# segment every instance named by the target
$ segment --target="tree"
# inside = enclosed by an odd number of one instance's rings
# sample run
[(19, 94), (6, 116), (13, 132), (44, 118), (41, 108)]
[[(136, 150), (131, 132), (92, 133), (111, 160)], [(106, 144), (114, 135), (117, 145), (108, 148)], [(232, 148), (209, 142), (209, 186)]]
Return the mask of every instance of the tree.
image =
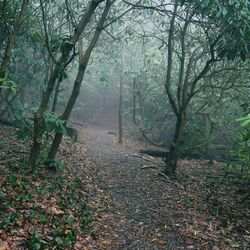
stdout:
[(78, 24), (77, 28), (72, 36), (61, 44), (61, 54), (59, 59), (54, 66), (54, 67), (46, 84), (46, 88), (43, 93), (40, 105), (37, 112), (35, 113), (34, 122), (34, 130), (33, 143), (30, 154), (29, 159), (30, 165), (34, 168), (41, 149), (42, 139), (44, 132), (44, 114), (46, 110), (57, 79), (64, 70), (68, 63), (68, 60), (70, 60), (70, 54), (79, 40), (88, 23), (89, 23), (95, 11), (99, 5), (104, 0), (90, 0), (85, 11)]
[[(29, 0), (23, 0), (22, 3), (20, 11), (16, 21), (13, 26), (12, 30), (9, 33), (7, 41), (5, 48), (4, 54), (2, 62), (0, 66), (0, 79), (4, 79), (5, 76), (7, 72), (10, 61), (13, 48), (14, 48), (15, 42), (20, 31), (24, 21), (25, 21), (26, 13), (28, 8), (29, 2)], [(6, 1), (3, 1), (2, 3), (3, 7), (2, 5), (3, 12), (5, 12), (5, 7)], [(1, 91), (1, 86), (3, 83), (4, 82), (0, 81), (0, 93)]]
[(123, 142), (123, 93), (124, 75), (124, 47), (125, 46), (121, 45), (121, 66), (120, 79), (120, 83), (119, 100), (119, 137), (118, 142), (121, 143)]
[[(73, 89), (63, 114), (62, 113), (61, 119), (67, 122), (69, 118), (79, 93), (82, 81), (84, 77), (87, 66), (92, 52), (95, 47), (97, 42), (99, 38), (110, 9), (112, 5), (112, 3), (110, 0), (106, 0), (106, 2), (105, 7), (99, 20), (96, 29), (92, 38), (84, 54), (83, 51), (81, 40), (79, 43), (79, 48), (80, 53), (79, 66), (78, 72), (75, 80)], [(63, 132), (57, 132), (55, 135), (49, 154), (48, 159), (49, 161), (54, 160), (55, 157), (60, 145), (63, 136)]]
[[(192, 9), (189, 4), (185, 5), (181, 5), (179, 1), (175, 1), (171, 7), (171, 3), (167, 4), (167, 8), (163, 5), (145, 5), (133, 4), (136, 8), (154, 10), (162, 15), (169, 18), (169, 22), (165, 22), (160, 18), (159, 24), (168, 24), (168, 38), (166, 42), (159, 34), (153, 34), (150, 36), (159, 39), (167, 48), (167, 57), (165, 85), (165, 90), (170, 104), (176, 117), (175, 128), (173, 139), (170, 145), (169, 152), (166, 162), (166, 167), (165, 172), (174, 176), (176, 171), (177, 161), (181, 152), (181, 141), (187, 125), (190, 104), (197, 95), (205, 90), (208, 86), (206, 76), (209, 72), (212, 74), (211, 70), (214, 64), (218, 65), (221, 60), (225, 57), (233, 59), (239, 55), (243, 60), (247, 44), (241, 41), (245, 48), (237, 48), (237, 34), (239, 33), (236, 29), (238, 17), (234, 20), (234, 25), (231, 25), (231, 19), (226, 22), (218, 22), (222, 25), (219, 25), (215, 22), (218, 18), (214, 12), (216, 18), (209, 19), (199, 14), (203, 5), (201, 1), (194, 2), (199, 6)], [(230, 44), (227, 39), (224, 48), (222, 45), (225, 38), (229, 38)], [(224, 50), (225, 46), (231, 46), (228, 50)], [(233, 6), (225, 6), (229, 9)], [(239, 7), (237, 4), (233, 7)], [(234, 39), (232, 47), (232, 39)]]
[[(26, 109), (30, 109), (35, 106), (43, 84), (43, 78), (42, 71), (46, 69), (49, 62), (45, 61), (45, 57), (44, 48), (42, 40), (41, 31), (39, 9), (39, 4), (30, 1), (21, 27), (12, 50), (11, 51), (11, 57), (8, 66), (4, 79), (5, 82), (8, 86), (3, 87), (0, 94), (0, 115), (1, 119), (9, 119), (10, 122), (20, 117), (20, 111)], [(4, 16), (5, 22), (1, 23), (1, 32), (6, 29), (5, 33), (1, 34), (2, 39), (3, 37), (4, 45), (8, 43), (9, 34), (6, 27), (12, 27), (19, 21), (19, 10), (21, 7), (20, 2), (12, 1), (6, 1), (6, 5), (2, 6), (4, 11), (0, 13)], [(3, 50), (0, 51), (3, 55), (7, 52), (3, 46)], [(28, 102), (34, 102), (29, 107)], [(29, 93), (25, 90), (29, 88)], [(7, 33), (7, 37), (3, 35)], [(37, 93), (31, 96), (32, 93)]]

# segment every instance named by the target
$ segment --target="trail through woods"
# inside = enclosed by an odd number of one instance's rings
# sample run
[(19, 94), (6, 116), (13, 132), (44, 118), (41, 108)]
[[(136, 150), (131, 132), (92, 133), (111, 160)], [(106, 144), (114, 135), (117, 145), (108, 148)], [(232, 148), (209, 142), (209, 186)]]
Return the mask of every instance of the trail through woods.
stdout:
[[(144, 156), (139, 157), (138, 153), (139, 149), (146, 146), (130, 140), (125, 140), (123, 145), (117, 143), (117, 136), (109, 133), (109, 131), (96, 128), (89, 128), (84, 130), (82, 137), (85, 141), (87, 146), (87, 154), (94, 161), (93, 168), (94, 179), (98, 186), (109, 194), (120, 205), (113, 210), (123, 218), (120, 222), (114, 221), (112, 225), (112, 231), (115, 238), (110, 249), (221, 249), (233, 249), (233, 246), (240, 246), (237, 240), (243, 241), (238, 238), (233, 239), (223, 235), (224, 229), (220, 221), (234, 214), (230, 209), (234, 205), (229, 202), (236, 202), (224, 197), (225, 192), (230, 192), (224, 186), (221, 191), (220, 187), (213, 189), (206, 182), (206, 175), (217, 174), (221, 175), (219, 165), (216, 161), (209, 165), (207, 161), (192, 161), (182, 160), (179, 167), (183, 173), (182, 177), (183, 181), (173, 181), (163, 176), (159, 175), (163, 162)], [(212, 215), (211, 211), (220, 207), (229, 211), (224, 211), (222, 218)], [(237, 225), (241, 222), (233, 219), (230, 230), (235, 231), (233, 224)], [(245, 230), (250, 226), (245, 224), (241, 230)], [(219, 203), (214, 205), (213, 202)]]
[(93, 171), (96, 177), (96, 181), (102, 189), (106, 190), (122, 206), (116, 211), (124, 216), (124, 223), (114, 225), (114, 233), (118, 235), (115, 249), (166, 249), (167, 240), (171, 232), (162, 222), (155, 219), (152, 211), (154, 210), (166, 201), (161, 192), (157, 189), (152, 189), (152, 183), (159, 181), (155, 175), (151, 175), (148, 171), (141, 169), (142, 165), (142, 160), (134, 155), (138, 149), (139, 145), (131, 144), (125, 142), (125, 146), (118, 144), (116, 136), (110, 134), (105, 130), (91, 129), (87, 131), (86, 136), (88, 148), (87, 153), (93, 158), (95, 163)]
[(201, 160), (180, 160), (178, 164), (178, 180), (172, 180), (161, 174), (163, 161), (138, 153), (141, 148), (145, 149), (146, 145), (131, 138), (125, 139), (123, 144), (117, 144), (118, 136), (105, 129), (94, 127), (78, 126), (79, 138), (78, 143), (72, 143), (69, 138), (65, 138), (61, 146), (57, 159), (64, 162), (64, 169), (58, 173), (51, 172), (41, 165), (36, 173), (31, 174), (25, 163), (29, 147), (29, 141), (16, 140), (16, 134), (20, 129), (0, 125), (0, 250), (21, 249), (63, 249), (86, 250), (96, 249), (101, 250), (157, 250), (198, 249), (202, 250), (235, 249), (250, 249), (250, 223), (249, 198), (245, 199), (248, 186), (232, 176), (226, 176), (221, 164), (215, 161)]

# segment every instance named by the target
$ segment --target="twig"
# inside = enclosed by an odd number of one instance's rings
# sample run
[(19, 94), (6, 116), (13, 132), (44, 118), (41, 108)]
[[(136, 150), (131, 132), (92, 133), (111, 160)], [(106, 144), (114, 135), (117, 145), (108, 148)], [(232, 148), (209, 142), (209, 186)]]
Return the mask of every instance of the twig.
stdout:
[(160, 165), (155, 165), (151, 164), (149, 165), (145, 165), (140, 168), (142, 169), (155, 168), (156, 168)]
[(170, 179), (167, 175), (160, 171), (159, 170), (158, 175), (159, 175), (163, 177), (168, 180), (170, 180)]
[(130, 156), (140, 158), (143, 160), (155, 163), (157, 164), (153, 157), (151, 158), (153, 159), (149, 159), (141, 155), (137, 154), (130, 154)]

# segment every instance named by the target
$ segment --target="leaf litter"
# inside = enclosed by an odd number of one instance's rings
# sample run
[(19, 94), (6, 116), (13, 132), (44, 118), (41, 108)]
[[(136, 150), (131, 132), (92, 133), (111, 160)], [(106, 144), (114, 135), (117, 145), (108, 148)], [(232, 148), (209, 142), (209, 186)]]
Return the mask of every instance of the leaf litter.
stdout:
[(178, 180), (172, 180), (159, 174), (162, 170), (163, 161), (138, 154), (138, 151), (146, 146), (131, 139), (125, 139), (124, 145), (118, 145), (116, 135), (102, 129), (87, 127), (79, 127), (80, 135), (80, 142), (72, 144), (68, 138), (64, 139), (58, 158), (64, 162), (64, 169), (59, 173), (52, 173), (44, 168), (40, 168), (36, 174), (29, 174), (25, 163), (30, 144), (15, 139), (16, 128), (0, 126), (0, 142), (4, 142), (0, 154), (0, 250), (11, 249), (150, 249), (248, 249), (250, 245), (250, 225), (249, 200), (242, 201), (243, 194), (239, 193), (241, 186), (237, 183), (227, 183), (223, 181), (224, 175), (223, 169), (220, 163), (203, 160), (188, 160), (184, 159), (179, 161)]

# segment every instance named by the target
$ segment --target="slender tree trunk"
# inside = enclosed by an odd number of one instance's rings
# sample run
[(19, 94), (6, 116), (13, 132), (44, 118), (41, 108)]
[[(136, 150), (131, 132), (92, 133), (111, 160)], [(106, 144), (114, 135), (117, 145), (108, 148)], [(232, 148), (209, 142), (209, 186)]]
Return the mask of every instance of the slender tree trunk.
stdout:
[(54, 97), (51, 111), (55, 113), (58, 101), (58, 97), (60, 88), (60, 85), (62, 81), (62, 74), (61, 74), (58, 79), (57, 82), (55, 89)]
[[(68, 121), (66, 120), (68, 120), (75, 103), (80, 91), (80, 89), (81, 83), (85, 73), (86, 67), (79, 67), (78, 73), (75, 81), (73, 90), (70, 97), (65, 110), (62, 116), (61, 115), (61, 119)], [(63, 135), (63, 133), (56, 133), (51, 146), (48, 157), (48, 160), (54, 160), (57, 152), (59, 148)], [(66, 121), (65, 126), (67, 125), (67, 122)]]
[(170, 175), (175, 176), (175, 171), (176, 171), (178, 155), (179, 147), (179, 143), (181, 135), (182, 125), (182, 116), (181, 116), (178, 108), (179, 108), (171, 91), (172, 75), (173, 60), (174, 38), (175, 22), (177, 11), (178, 6), (178, 2), (176, 1), (175, 3), (173, 12), (170, 24), (167, 50), (168, 48), (167, 63), (167, 70), (165, 86), (166, 92), (168, 96), (169, 101), (177, 118), (174, 137), (169, 150), (169, 157), (166, 158), (166, 164), (165, 173)]
[[(29, 0), (23, 0), (21, 8), (18, 19), (9, 35), (6, 47), (4, 53), (3, 59), (0, 68), (0, 79), (4, 77), (8, 69), (11, 57), (13, 47), (14, 47), (15, 42), (23, 23), (25, 14), (29, 3)], [(1, 92), (1, 88), (0, 90)]]
[(48, 83), (47, 88), (43, 93), (42, 96), (42, 100), (40, 104), (39, 108), (35, 115), (34, 120), (34, 128), (33, 143), (30, 154), (29, 161), (30, 164), (32, 168), (34, 168), (41, 149), (42, 139), (45, 127), (44, 119), (43, 116), (47, 108), (48, 103), (53, 90), (54, 85), (57, 78), (59, 74), (58, 70), (54, 69)]
[(170, 22), (169, 34), (168, 39), (168, 44), (167, 49), (168, 53), (167, 58), (167, 69), (165, 85), (166, 92), (168, 96), (169, 101), (172, 107), (175, 114), (177, 115), (179, 111), (178, 112), (178, 107), (174, 97), (171, 91), (172, 77), (173, 59), (174, 39), (175, 21), (177, 13), (178, 5), (178, 1), (175, 1), (175, 3), (171, 21)]
[(180, 142), (185, 128), (186, 120), (186, 116), (185, 112), (178, 114), (175, 126), (175, 132), (172, 143), (171, 143), (168, 156), (166, 159), (166, 164), (165, 173), (168, 174), (169, 174), (174, 177), (176, 175), (177, 161), (179, 157), (180, 153)]
[[(80, 59), (78, 72), (74, 85), (72, 92), (61, 119), (65, 120), (67, 124), (67, 122), (69, 118), (74, 106), (80, 91), (81, 84), (84, 77), (87, 66), (92, 52), (99, 38), (102, 31), (103, 26), (110, 9), (111, 5), (111, 4), (110, 0), (106, 1), (106, 5), (98, 24), (92, 39), (86, 51), (83, 56), (81, 41), (80, 43), (79, 41), (80, 55)], [(63, 135), (62, 133), (56, 133), (48, 155), (48, 161), (54, 160), (59, 148)]]
[(134, 78), (133, 83), (133, 121), (135, 125), (136, 123), (136, 81)]
[(121, 51), (121, 66), (120, 79), (120, 83), (119, 100), (119, 137), (118, 142), (121, 143), (123, 142), (123, 93), (124, 75), (124, 48), (122, 44)]
[(83, 32), (90, 20), (95, 11), (98, 6), (103, 0), (91, 0), (88, 5), (86, 10), (79, 23), (78, 27), (70, 41), (65, 43), (63, 52), (57, 64), (54, 68), (50, 76), (45, 90), (42, 95), (42, 99), (38, 110), (35, 115), (34, 120), (34, 128), (33, 143), (30, 154), (29, 159), (30, 166), (34, 169), (38, 157), (41, 149), (42, 139), (44, 132), (44, 119), (43, 117), (46, 110), (57, 79), (61, 73), (62, 70), (64, 70), (67, 64), (67, 60), (69, 59), (70, 53), (75, 45), (78, 41)]

